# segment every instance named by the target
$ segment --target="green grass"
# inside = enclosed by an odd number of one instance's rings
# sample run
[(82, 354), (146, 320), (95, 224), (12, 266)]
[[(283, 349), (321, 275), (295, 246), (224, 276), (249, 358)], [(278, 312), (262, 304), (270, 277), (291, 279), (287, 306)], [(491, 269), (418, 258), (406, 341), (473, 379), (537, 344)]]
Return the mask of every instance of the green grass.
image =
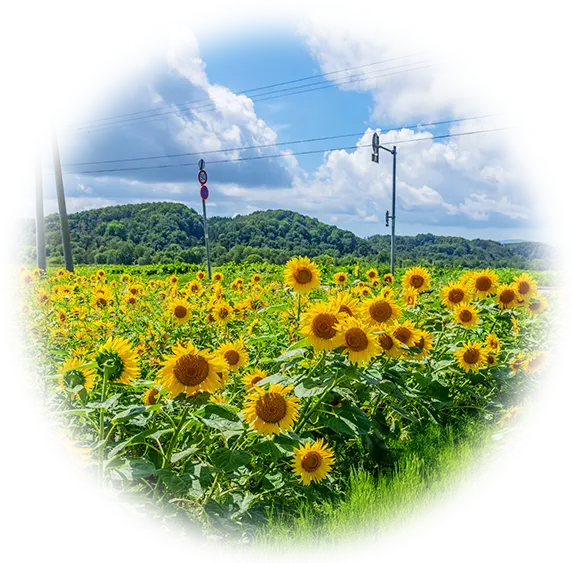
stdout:
[(469, 478), (473, 467), (493, 448), (492, 435), (501, 431), (494, 423), (467, 421), (457, 430), (434, 426), (415, 436), (403, 445), (400, 459), (393, 473), (376, 478), (364, 471), (358, 471), (352, 474), (344, 503), (325, 502), (318, 506), (301, 504), (298, 518), (288, 521), (276, 517), (253, 538), (252, 547), (269, 549), (278, 551), (297, 544), (312, 542), (314, 546), (334, 543), (382, 531), (405, 522), (425, 509), (455, 493), (457, 488)]

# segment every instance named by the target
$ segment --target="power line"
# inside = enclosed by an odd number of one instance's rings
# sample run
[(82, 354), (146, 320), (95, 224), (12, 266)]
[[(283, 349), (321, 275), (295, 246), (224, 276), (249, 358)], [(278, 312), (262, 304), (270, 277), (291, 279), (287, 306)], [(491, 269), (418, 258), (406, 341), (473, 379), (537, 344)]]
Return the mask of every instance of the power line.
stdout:
[[(223, 159), (211, 161), (206, 161), (206, 163), (211, 165), (235, 162), (276, 158), (314, 154), (328, 152), (338, 150), (350, 150), (368, 147), (372, 147), (372, 144), (369, 144), (327, 148), (291, 153), (281, 153), (269, 155), (263, 155), (233, 159)], [(195, 162), (170, 164), (142, 167), (121, 168), (109, 169), (93, 170), (78, 172), (64, 172), (64, 174), (74, 174), (81, 175), (110, 173), (157, 169), (165, 169), (192, 166), (197, 166)], [(502, 127), (496, 128), (466, 132), (448, 134), (431, 137), (425, 137), (421, 138), (400, 140), (382, 144), (379, 146), (389, 146), (398, 144), (409, 143), (463, 136), (507, 130), (515, 128), (513, 127)]]
[[(401, 56), (346, 68), (338, 70), (285, 81), (264, 86), (257, 87), (234, 92), (235, 95), (239, 95), (282, 86), (333, 75), (340, 73), (390, 62), (424, 54), (429, 51)], [(84, 124), (94, 123), (138, 115), (145, 113), (160, 111), (163, 108), (169, 108), (173, 104), (167, 104), (156, 108), (117, 115), (106, 118), (101, 118), (84, 122)], [(197, 100), (190, 100), (178, 103), (177, 106), (184, 106), (196, 103), (200, 103), (206, 101), (213, 101), (208, 97)]]
[[(298, 94), (321, 90), (338, 86), (400, 74), (417, 70), (422, 70), (436, 66), (441, 63), (432, 63), (434, 64), (425, 65), (389, 73), (369, 75), (374, 73), (352, 75), (337, 82), (329, 82), (326, 84), (322, 82), (293, 87), (280, 90), (266, 94), (256, 94), (249, 99), (257, 102), (285, 97)], [(218, 105), (214, 103), (187, 109), (180, 108), (149, 116), (144, 116), (113, 122), (109, 124), (96, 125), (95, 128), (79, 128), (75, 131), (87, 133), (100, 132), (114, 129), (125, 124), (132, 124), (136, 122), (149, 122), (161, 119), (167, 116), (190, 111), (196, 114), (205, 113), (213, 111), (217, 111), (232, 104), (230, 103)], [(398, 68), (421, 63), (410, 63), (407, 65), (401, 65), (387, 69)]]
[[(65, 167), (109, 164), (125, 162), (145, 161), (152, 160), (193, 156), (248, 150), (273, 147), (338, 139), (348, 137), (355, 137), (363, 135), (364, 131), (349, 133), (322, 137), (318, 137), (288, 141), (221, 149), (205, 151), (188, 152), (165, 155), (158, 155), (143, 157), (136, 157), (121, 159), (68, 163)], [(450, 124), (499, 116), (501, 114), (490, 114), (478, 116), (453, 119), (424, 123), (419, 123), (407, 125), (400, 125), (379, 131), (385, 133), (395, 130), (402, 129), (409, 129), (442, 125)]]

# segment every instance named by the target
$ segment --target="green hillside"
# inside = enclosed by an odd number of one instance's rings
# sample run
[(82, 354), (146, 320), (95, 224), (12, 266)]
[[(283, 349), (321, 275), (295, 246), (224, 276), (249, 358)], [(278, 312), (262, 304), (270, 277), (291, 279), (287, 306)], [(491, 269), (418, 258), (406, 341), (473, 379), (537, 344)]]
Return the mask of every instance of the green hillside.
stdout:
[[(162, 202), (115, 206), (79, 212), (69, 216), (74, 262), (80, 264), (146, 264), (171, 262), (200, 263), (205, 259), (202, 216), (183, 204)], [(346, 264), (365, 258), (385, 263), (390, 260), (390, 235), (375, 235), (365, 239), (346, 231), (301, 214), (284, 210), (268, 210), (235, 217), (213, 217), (208, 220), (213, 263), (267, 261), (281, 265), (293, 255), (304, 255)], [(419, 234), (415, 236), (397, 236), (397, 267), (413, 264), (472, 267), (484, 266), (529, 269), (545, 269), (551, 267), (552, 248), (544, 244), (525, 242), (506, 244), (489, 240)], [(50, 264), (63, 263), (59, 221), (57, 214), (46, 217), (47, 256)], [(24, 262), (35, 262), (35, 226), (33, 220), (27, 220), (22, 227), (19, 257)]]

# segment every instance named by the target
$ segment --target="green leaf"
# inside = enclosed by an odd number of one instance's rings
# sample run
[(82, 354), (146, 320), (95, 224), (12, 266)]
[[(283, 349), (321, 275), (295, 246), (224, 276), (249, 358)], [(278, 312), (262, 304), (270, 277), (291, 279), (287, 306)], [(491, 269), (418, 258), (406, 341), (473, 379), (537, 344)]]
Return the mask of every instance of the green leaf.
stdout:
[(186, 462), (183, 472), (179, 474), (170, 469), (165, 469), (157, 470), (156, 473), (167, 488), (175, 495), (180, 496), (189, 495), (195, 498), (202, 496), (212, 480), (212, 473), (210, 468), (206, 465), (196, 461)]
[(179, 452), (172, 454), (171, 459), (171, 463), (176, 463), (180, 460), (186, 456), (195, 452), (198, 448), (194, 445)]
[(134, 480), (152, 475), (156, 472), (156, 467), (150, 460), (143, 458), (137, 459), (128, 459), (122, 467), (114, 470), (127, 480)]
[(211, 454), (211, 459), (214, 465), (219, 469), (226, 472), (231, 472), (241, 467), (248, 465), (252, 457), (245, 451), (233, 451), (226, 448), (220, 448)]
[(92, 401), (85, 406), (91, 408), (102, 408), (107, 409), (114, 405), (122, 395), (118, 393), (113, 395), (103, 402), (99, 401)]
[(388, 406), (396, 412), (405, 418), (413, 422), (417, 423), (419, 422), (417, 418), (416, 418), (403, 408), (389, 401)]
[(452, 365), (456, 363), (455, 360), (442, 360), (432, 364), (432, 369), (435, 371), (439, 371), (451, 366)]
[(269, 474), (264, 477), (262, 481), (262, 488), (268, 490), (277, 490), (283, 487), (285, 484), (284, 478), (282, 474), (278, 472), (278, 473)]
[(208, 404), (204, 407), (202, 416), (198, 415), (198, 418), (208, 426), (223, 431), (228, 431), (241, 432), (244, 427), (242, 422), (232, 408), (226, 406), (214, 404)]
[(305, 356), (307, 352), (307, 348), (297, 348), (295, 349), (289, 350), (285, 352), (281, 355), (274, 361), (278, 362), (283, 362), (294, 357)]
[(327, 389), (327, 386), (318, 386), (316, 382), (311, 378), (305, 378), (298, 383), (294, 388), (294, 392), (297, 397), (310, 397), (320, 395)]
[(118, 414), (112, 419), (112, 423), (124, 422), (123, 419), (127, 419), (146, 411), (146, 406), (132, 406)]
[(238, 534), (242, 528), (241, 523), (232, 519), (229, 508), (224, 507), (212, 499), (211, 499), (205, 504), (204, 508), (205, 512), (208, 517), (210, 522), (215, 528), (228, 535)]
[(345, 405), (337, 409), (335, 413), (331, 413), (326, 416), (325, 424), (337, 432), (352, 436), (366, 434), (369, 430), (371, 425), (368, 417), (357, 407), (349, 405)]
[(449, 397), (449, 388), (437, 380), (433, 380), (428, 386), (425, 391), (428, 395), (441, 401), (448, 401)]

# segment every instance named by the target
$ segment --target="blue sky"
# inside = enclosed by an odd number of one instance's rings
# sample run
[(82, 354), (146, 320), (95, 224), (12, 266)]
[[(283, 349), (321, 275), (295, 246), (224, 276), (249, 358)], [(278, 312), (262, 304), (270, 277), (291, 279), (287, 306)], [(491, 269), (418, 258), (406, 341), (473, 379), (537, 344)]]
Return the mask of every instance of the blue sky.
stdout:
[[(331, 151), (327, 149), (370, 143), (373, 129), (394, 129), (380, 136), (382, 142), (398, 141), (397, 176), (397, 234), (431, 233), (476, 238), (541, 240), (541, 228), (535, 221), (529, 194), (505, 157), (503, 134), (495, 133), (433, 140), (433, 136), (505, 126), (506, 122), (493, 118), (422, 129), (403, 129), (405, 125), (481, 115), (489, 112), (468, 102), (463, 91), (444, 87), (451, 78), (439, 66), (388, 76), (375, 76), (405, 69), (398, 65), (437, 63), (425, 53), (380, 65), (364, 66), (373, 62), (411, 54), (397, 51), (383, 39), (371, 40), (342, 36), (331, 30), (310, 28), (254, 35), (237, 33), (222, 40), (188, 30), (174, 38), (168, 49), (119, 95), (107, 101), (95, 119), (150, 110), (164, 114), (118, 125), (76, 131), (62, 131), (60, 138), (68, 212), (104, 206), (149, 201), (177, 201), (201, 211), (195, 156), (70, 167), (73, 162), (92, 162), (214, 150), (352, 133), (357, 134), (346, 138), (245, 151), (207, 154), (210, 194), (207, 211), (211, 215), (247, 214), (256, 210), (284, 208), (304, 213), (364, 236), (387, 232), (384, 216), (391, 203), (391, 156), (381, 150), (379, 166), (370, 161), (370, 149)], [(239, 91), (315, 75), (313, 82), (332, 86), (316, 91), (258, 101), (257, 94), (273, 95), (273, 89), (238, 95)], [(318, 154), (216, 164), (219, 159), (324, 149)], [(46, 213), (57, 211), (52, 174), (46, 169)], [(181, 102), (206, 99), (211, 101), (193, 105), (194, 110), (176, 111)], [(353, 74), (364, 80), (341, 86), (333, 81)], [(186, 164), (192, 165), (146, 170), (124, 170), (128, 168)], [(82, 171), (116, 169), (121, 171), (87, 174)], [(346, 73), (320, 75), (362, 66)], [(300, 81), (277, 89), (306, 84)]]

